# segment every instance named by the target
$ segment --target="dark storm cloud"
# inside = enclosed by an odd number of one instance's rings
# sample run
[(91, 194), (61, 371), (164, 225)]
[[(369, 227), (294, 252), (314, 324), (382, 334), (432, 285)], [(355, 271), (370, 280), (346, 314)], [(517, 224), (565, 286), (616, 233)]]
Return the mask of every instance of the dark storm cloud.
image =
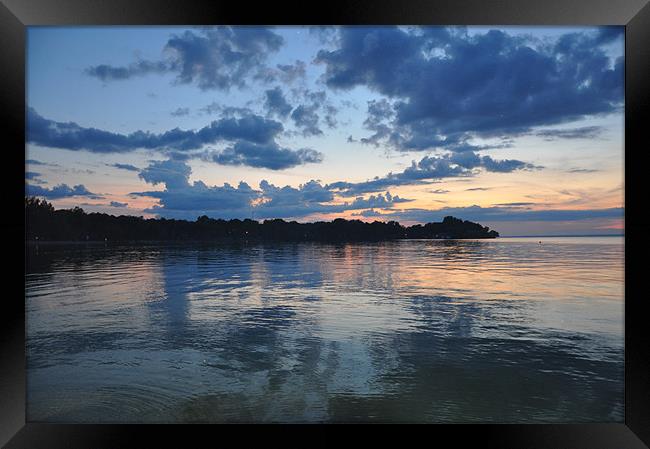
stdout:
[(266, 96), (265, 101), (265, 107), (267, 111), (269, 116), (277, 116), (281, 118), (286, 118), (290, 113), (293, 108), (287, 101), (282, 90), (278, 85), (273, 89), (267, 90), (265, 93)]
[(25, 179), (30, 180), (36, 179), (37, 178), (41, 176), (41, 174), (36, 172), (31, 172), (27, 171), (29, 172), (25, 172)]
[(103, 81), (123, 80), (153, 73), (173, 73), (178, 84), (195, 84), (202, 90), (216, 89), (227, 90), (234, 86), (241, 87), (246, 84), (245, 78), (250, 74), (254, 75), (264, 66), (269, 54), (278, 51), (283, 44), (283, 39), (269, 28), (248, 26), (244, 27), (216, 26), (218, 27), (206, 27), (198, 31), (186, 31), (182, 34), (172, 35), (164, 47), (165, 59), (160, 61), (151, 61), (141, 60), (124, 67), (116, 67), (108, 65), (99, 65), (86, 69), (86, 73)]
[(495, 30), (471, 36), (462, 28), (419, 28), (416, 32), (393, 27), (344, 27), (339, 30), (340, 38), (337, 48), (331, 51), (321, 50), (315, 60), (325, 65), (324, 81), (330, 88), (346, 90), (362, 84), (392, 100), (392, 112), (381, 111), (382, 121), (376, 122), (377, 115), (370, 112), (368, 126), (376, 133), (368, 139), (374, 143), (382, 139), (398, 149), (421, 150), (443, 148), (455, 151), (454, 146), (466, 144), (469, 138), (513, 136), (530, 133), (533, 127), (556, 125), (589, 116), (619, 111), (623, 103), (623, 58), (612, 62), (599, 45), (622, 35), (622, 28), (602, 28), (596, 33), (567, 33), (551, 46)]
[(49, 199), (57, 199), (76, 196), (84, 196), (93, 199), (101, 199), (101, 196), (91, 192), (82, 184), (71, 187), (66, 184), (61, 184), (51, 188), (47, 188), (33, 185), (26, 185), (26, 195), (42, 197)]

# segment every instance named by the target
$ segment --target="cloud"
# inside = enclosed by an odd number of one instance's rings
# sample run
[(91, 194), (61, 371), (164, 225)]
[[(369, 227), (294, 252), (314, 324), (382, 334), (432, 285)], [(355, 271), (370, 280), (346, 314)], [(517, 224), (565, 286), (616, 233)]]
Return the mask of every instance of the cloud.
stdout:
[(287, 85), (293, 84), (297, 81), (304, 81), (306, 77), (306, 65), (304, 61), (296, 60), (294, 64), (279, 64), (274, 67), (261, 67), (253, 78), (268, 83), (279, 81)]
[(189, 108), (185, 107), (183, 108), (179, 107), (174, 111), (171, 112), (170, 115), (176, 117), (184, 116), (189, 115), (190, 111)]
[(372, 209), (368, 209), (370, 210), (365, 210), (358, 213), (353, 213), (352, 216), (360, 216), (369, 218), (370, 217), (381, 217), (382, 215), (381, 213)]
[(282, 148), (274, 142), (262, 144), (241, 141), (221, 151), (215, 152), (212, 156), (213, 161), (223, 165), (244, 165), (252, 167), (265, 168), (275, 170), (279, 170), (309, 163), (318, 163), (322, 161), (323, 157), (322, 153), (315, 150), (306, 148), (295, 150), (291, 150), (287, 148)]
[(363, 124), (365, 128), (375, 132), (369, 137), (363, 138), (360, 140), (362, 143), (371, 144), (378, 146), (382, 140), (390, 136), (392, 130), (389, 123), (393, 118), (395, 114), (392, 103), (385, 99), (368, 101), (367, 116)]
[(312, 180), (296, 188), (290, 186), (278, 187), (263, 180), (260, 184), (262, 202), (257, 205), (254, 210), (254, 216), (261, 219), (266, 218), (295, 218), (305, 216), (316, 213), (335, 213), (344, 211), (347, 205), (341, 205), (323, 204), (330, 201), (334, 198), (332, 193), (317, 182)]
[(286, 84), (290, 84), (299, 79), (304, 79), (306, 76), (306, 65), (304, 61), (297, 60), (292, 64), (279, 64), (276, 66), (279, 72), (279, 79)]
[(126, 135), (90, 128), (85, 128), (73, 122), (57, 122), (43, 118), (32, 108), (28, 108), (27, 140), (38, 145), (75, 150), (83, 150), (102, 153), (134, 151), (139, 148), (154, 149), (174, 154), (176, 160), (183, 158), (178, 152), (200, 149), (205, 145), (221, 141), (231, 141), (233, 145), (218, 153), (213, 160), (226, 165), (248, 165), (273, 169), (282, 169), (305, 163), (313, 163), (322, 161), (322, 153), (309, 149), (292, 150), (287, 148), (280, 148), (274, 140), (283, 129), (282, 123), (252, 114), (249, 110), (247, 115), (226, 117), (213, 121), (208, 125), (198, 130), (183, 130), (176, 128), (160, 134), (139, 131)]
[(598, 45), (606, 44), (618, 39), (623, 39), (624, 35), (620, 26), (613, 26), (602, 26), (598, 27), (595, 40)]
[(185, 162), (172, 160), (153, 162), (141, 172), (140, 176), (147, 182), (154, 185), (163, 184), (165, 189), (161, 191), (134, 192), (130, 195), (151, 197), (159, 199), (159, 204), (145, 211), (166, 217), (194, 219), (202, 214), (217, 218), (297, 218), (319, 213), (334, 213), (376, 207), (386, 209), (412, 200), (392, 195), (388, 192), (368, 197), (357, 197), (353, 202), (332, 203), (335, 199), (334, 191), (314, 180), (295, 187), (288, 186), (280, 187), (262, 179), (258, 190), (241, 181), (236, 188), (227, 183), (222, 186), (208, 186), (199, 180), (190, 185), (189, 178), (192, 169)]
[(57, 199), (76, 196), (84, 196), (93, 199), (101, 199), (103, 197), (87, 190), (85, 186), (81, 184), (70, 187), (66, 184), (61, 184), (51, 188), (47, 188), (33, 185), (26, 185), (26, 195), (42, 197), (49, 199)]
[(303, 136), (314, 136), (323, 134), (322, 130), (319, 127), (319, 116), (316, 112), (318, 105), (313, 105), (309, 106), (301, 105), (292, 111), (291, 117), (293, 120), (296, 127), (302, 130)]
[(41, 116), (31, 107), (28, 112), (28, 140), (40, 145), (75, 150), (82, 149), (95, 152), (122, 152), (131, 151), (139, 148), (189, 150), (200, 148), (204, 145), (223, 140), (245, 140), (257, 143), (267, 143), (283, 130), (281, 123), (252, 114), (237, 118), (224, 118), (213, 121), (208, 125), (196, 131), (176, 128), (160, 134), (139, 131), (126, 135), (90, 128), (84, 128), (73, 122), (64, 123), (47, 120)]
[(43, 175), (41, 173), (26, 171), (25, 173), (25, 177), (26, 183), (33, 184), (47, 184), (46, 182), (39, 178)]
[[(580, 210), (532, 210), (527, 207), (533, 203), (518, 202), (498, 204), (493, 207), (470, 206), (466, 207), (447, 207), (436, 210), (409, 208), (396, 211), (395, 206), (412, 200), (393, 196), (389, 192), (357, 198), (350, 202), (336, 203), (336, 189), (313, 180), (296, 187), (287, 186), (279, 187), (263, 179), (256, 190), (243, 181), (236, 188), (227, 183), (222, 186), (208, 186), (200, 181), (189, 184), (190, 167), (182, 162), (170, 160), (154, 162), (141, 173), (142, 178), (153, 184), (164, 184), (165, 189), (161, 191), (135, 192), (130, 195), (151, 197), (159, 199), (159, 204), (145, 211), (169, 218), (193, 219), (204, 214), (214, 218), (252, 218), (257, 219), (306, 217), (315, 214), (332, 214), (358, 210), (354, 216), (376, 217), (388, 220), (423, 222), (439, 221), (447, 215), (451, 215), (468, 220), (480, 222), (525, 221), (562, 221), (585, 220), (597, 218), (622, 218), (623, 208)], [(382, 209), (389, 212), (381, 213), (374, 209)]]
[(390, 208), (396, 204), (411, 201), (397, 196), (392, 196), (388, 191), (384, 194), (373, 195), (368, 198), (358, 197), (352, 203), (347, 202), (335, 204), (326, 204), (334, 199), (333, 191), (313, 180), (296, 188), (288, 186), (278, 187), (263, 180), (260, 184), (262, 201), (253, 209), (254, 217), (259, 218), (297, 218), (319, 213), (340, 213), (345, 211), (373, 207)]
[(500, 203), (494, 204), (494, 206), (501, 207), (519, 207), (535, 205), (537, 203), (529, 202), (510, 202), (508, 203)]
[(226, 91), (233, 87), (242, 87), (246, 85), (246, 77), (251, 74), (255, 75), (264, 65), (270, 54), (278, 51), (283, 44), (283, 38), (268, 28), (248, 26), (244, 27), (216, 26), (171, 35), (164, 48), (165, 59), (158, 61), (139, 60), (127, 66), (117, 67), (104, 64), (87, 68), (86, 73), (105, 82), (127, 79), (154, 73), (159, 74), (170, 73), (175, 75), (175, 82), (179, 84), (194, 84), (203, 90), (217, 89)]
[(317, 38), (321, 45), (331, 46), (336, 44), (339, 40), (339, 32), (338, 34), (339, 27), (328, 25), (314, 25), (309, 27), (309, 34)]
[(560, 139), (593, 139), (599, 137), (603, 131), (602, 127), (598, 126), (587, 126), (589, 127), (584, 127), (569, 129), (549, 129), (536, 132), (535, 135), (542, 137), (546, 140), (550, 141)]
[(129, 171), (139, 172), (140, 170), (139, 168), (134, 166), (130, 164), (115, 163), (113, 164), (107, 164), (107, 165), (112, 167)]
[(265, 107), (267, 110), (269, 116), (277, 116), (281, 118), (286, 118), (290, 113), (293, 108), (287, 101), (281, 88), (278, 86), (273, 89), (265, 91), (266, 96), (265, 101)]
[(188, 186), (189, 175), (191, 174), (191, 167), (182, 161), (170, 160), (164, 161), (155, 161), (139, 172), (139, 177), (152, 185), (163, 184), (169, 189), (173, 189)]
[(213, 102), (201, 108), (201, 112), (203, 112), (210, 115), (211, 114), (216, 114), (222, 112), (224, 108), (223, 105), (220, 104), (216, 102)]
[(112, 201), (108, 204), (112, 207), (123, 208), (128, 206), (128, 203), (123, 203), (115, 201)]
[(26, 165), (52, 165), (41, 161), (40, 161), (32, 159), (29, 159), (25, 160)]
[(170, 68), (166, 62), (162, 61), (154, 62), (143, 60), (139, 60), (125, 67), (115, 67), (104, 64), (90, 67), (85, 70), (86, 74), (99, 79), (104, 82), (118, 80), (125, 80), (133, 77), (145, 75), (152, 73), (157, 73), (159, 74), (167, 72)]
[(591, 209), (585, 210), (532, 210), (509, 207), (482, 207), (474, 205), (467, 207), (447, 207), (436, 210), (419, 209), (413, 208), (382, 214), (381, 217), (387, 220), (426, 222), (439, 221), (449, 215), (466, 220), (479, 222), (530, 221), (567, 221), (586, 220), (598, 218), (622, 218), (624, 214), (624, 208)]
[(484, 156), (481, 158), (481, 162), (480, 166), (484, 167), (486, 171), (491, 172), (497, 172), (506, 173), (518, 170), (527, 169), (539, 169), (544, 167), (534, 166), (534, 165), (517, 160), (506, 159), (504, 160), (495, 160), (488, 156)]
[[(336, 49), (319, 51), (316, 61), (325, 65), (324, 81), (331, 89), (348, 90), (356, 86), (364, 86), (390, 100), (390, 109), (370, 110), (366, 126), (375, 132), (367, 141), (374, 143), (381, 141), (400, 150), (446, 149), (453, 151), (478, 148), (466, 147), (473, 138), (505, 137), (531, 133), (534, 127), (557, 125), (586, 117), (622, 111), (624, 64), (622, 57), (612, 61), (600, 46), (623, 33), (623, 28), (600, 28), (598, 32), (567, 33), (551, 44), (494, 30), (481, 34), (469, 35), (464, 28), (422, 27), (409, 30), (395, 27), (344, 27), (339, 30), (340, 37)], [(388, 106), (384, 101), (373, 106)]]
[(389, 191), (384, 195), (380, 194), (376, 195), (370, 195), (368, 198), (358, 197), (352, 202), (349, 208), (352, 209), (356, 209), (377, 208), (384, 209), (392, 207), (396, 204), (409, 202), (414, 200), (408, 199), (403, 199), (398, 196), (392, 196)]
[(155, 185), (162, 184), (166, 187), (164, 191), (134, 192), (130, 195), (154, 197), (160, 200), (160, 204), (145, 211), (172, 218), (188, 218), (192, 219), (204, 214), (214, 216), (215, 212), (219, 212), (222, 218), (233, 218), (239, 216), (249, 216), (251, 201), (258, 197), (258, 192), (254, 190), (247, 184), (242, 181), (236, 188), (227, 183), (222, 186), (209, 187), (201, 181), (196, 181), (190, 185), (189, 180), (191, 169), (185, 162), (172, 160), (154, 162), (149, 166), (141, 171), (140, 177), (147, 182)]
[(291, 117), (296, 128), (299, 129), (304, 137), (323, 135), (320, 125), (322, 117), (326, 126), (331, 129), (335, 128), (338, 124), (337, 119), (337, 115), (340, 110), (329, 101), (325, 90), (316, 91), (312, 91), (308, 89), (292, 89), (292, 93), (294, 97), (300, 105), (293, 110)]
[(238, 186), (234, 187), (227, 183), (222, 186), (208, 186), (200, 180), (190, 184), (188, 179), (192, 169), (185, 162), (172, 160), (154, 162), (142, 171), (140, 175), (146, 182), (156, 185), (164, 183), (165, 191), (132, 192), (132, 195), (153, 197), (159, 199), (160, 204), (145, 211), (155, 213), (165, 217), (194, 219), (202, 214), (217, 218), (242, 218), (251, 217), (253, 201), (260, 199), (260, 191), (254, 189), (244, 182), (240, 182)]
[(354, 183), (346, 182), (337, 182), (329, 184), (328, 188), (337, 189), (342, 196), (350, 196), (363, 193), (380, 191), (392, 186), (427, 184), (433, 180), (445, 178), (464, 177), (470, 177), (476, 175), (480, 169), (491, 172), (511, 172), (519, 170), (530, 170), (540, 168), (530, 164), (516, 160), (495, 160), (488, 156), (481, 156), (472, 152), (450, 153), (437, 156), (425, 156), (418, 162), (412, 161), (411, 166), (398, 173), (390, 173), (382, 177), (377, 177), (368, 181)]

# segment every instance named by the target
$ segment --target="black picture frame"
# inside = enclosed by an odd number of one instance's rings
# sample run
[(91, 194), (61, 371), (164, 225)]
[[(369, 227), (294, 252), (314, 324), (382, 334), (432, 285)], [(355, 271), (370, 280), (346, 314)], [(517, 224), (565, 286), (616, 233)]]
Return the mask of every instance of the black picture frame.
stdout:
[[(438, 441), (447, 436), (452, 437), (455, 445), (478, 438), (483, 446), (505, 448), (641, 448), (650, 446), (650, 338), (645, 329), (648, 320), (644, 314), (645, 255), (648, 251), (647, 232), (650, 228), (650, 218), (645, 218), (643, 208), (645, 159), (648, 145), (644, 132), (644, 119), (650, 107), (650, 91), (647, 78), (650, 73), (650, 5), (647, 0), (457, 0), (451, 3), (440, 0), (387, 0), (328, 1), (321, 6), (296, 1), (251, 3), (218, 1), (90, 0), (0, 0), (1, 119), (5, 127), (2, 144), (6, 167), (2, 177), (5, 210), (0, 221), (5, 244), (12, 243), (15, 252), (5, 252), (7, 285), (1, 306), (0, 349), (0, 442), (8, 448), (101, 447), (150, 446), (154, 440), (186, 442), (201, 434), (211, 446), (223, 438), (224, 426), (75, 425), (25, 423), (24, 230), (23, 177), (25, 134), (25, 27), (32, 25), (72, 25), (225, 24), (264, 23), (283, 25), (296, 24), (364, 24), (517, 25), (626, 25), (625, 184), (625, 424), (491, 425), (435, 425), (433, 434), (428, 430), (421, 432)], [(237, 430), (239, 444), (251, 443), (260, 433)], [(289, 435), (280, 426), (263, 426), (262, 432), (285, 438)], [(373, 427), (371, 433), (376, 437), (399, 432), (390, 427)], [(328, 431), (319, 442), (335, 444), (336, 438)], [(320, 433), (316, 426), (301, 426)]]

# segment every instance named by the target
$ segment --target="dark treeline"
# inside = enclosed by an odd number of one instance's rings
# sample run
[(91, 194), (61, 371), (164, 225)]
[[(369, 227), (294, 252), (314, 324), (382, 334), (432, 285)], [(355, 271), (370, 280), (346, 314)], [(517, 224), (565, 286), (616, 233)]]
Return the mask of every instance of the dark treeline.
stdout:
[(299, 223), (295, 221), (288, 222), (281, 219), (266, 220), (261, 223), (250, 219), (240, 220), (213, 219), (202, 216), (193, 221), (160, 218), (153, 219), (131, 216), (115, 216), (102, 213), (87, 213), (80, 208), (55, 210), (49, 202), (33, 197), (25, 198), (26, 214), (26, 239), (32, 241), (233, 241), (374, 241), (400, 239), (413, 239), (452, 238), (457, 239), (498, 237), (499, 233), (479, 224), (448, 216), (440, 223), (431, 223), (406, 227), (394, 221), (368, 223), (358, 220), (336, 219), (330, 222)]

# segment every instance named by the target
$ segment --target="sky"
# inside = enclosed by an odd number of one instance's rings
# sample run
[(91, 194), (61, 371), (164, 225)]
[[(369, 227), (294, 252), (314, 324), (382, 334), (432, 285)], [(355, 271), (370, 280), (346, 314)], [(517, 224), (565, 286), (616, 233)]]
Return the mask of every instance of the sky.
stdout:
[(411, 26), (277, 27), (147, 27), (28, 27), (27, 38), (26, 194), (44, 198), (58, 208), (81, 207), (88, 212), (195, 220), (199, 216), (263, 220), (275, 218), (305, 222), (337, 218), (394, 221), (407, 225), (437, 221), (448, 215), (481, 223), (505, 235), (577, 235), (622, 234), (624, 229), (624, 27), (415, 27)]

